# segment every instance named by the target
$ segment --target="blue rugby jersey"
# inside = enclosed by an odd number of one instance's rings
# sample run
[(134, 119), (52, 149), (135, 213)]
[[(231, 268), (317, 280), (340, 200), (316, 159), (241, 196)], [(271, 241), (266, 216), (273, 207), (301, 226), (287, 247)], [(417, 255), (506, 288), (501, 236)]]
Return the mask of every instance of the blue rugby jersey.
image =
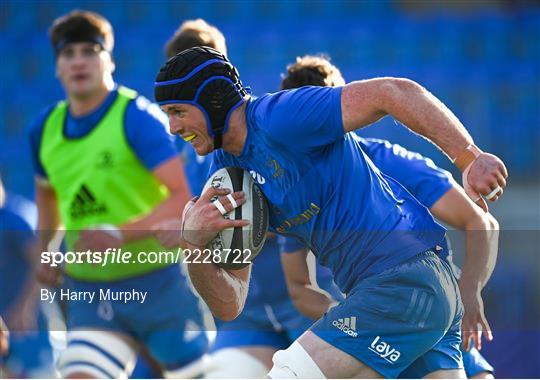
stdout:
[(236, 166), (258, 173), (263, 180), (260, 186), (270, 205), (270, 225), (273, 231), (295, 236), (311, 248), (322, 265), (330, 268), (341, 291), (347, 293), (356, 282), (400, 263), (436, 245), (443, 239), (445, 229), (434, 221), (426, 208), (421, 204), (395, 180), (381, 173), (365, 155), (359, 141), (353, 133), (344, 134), (341, 111), (341, 87), (304, 87), (298, 89), (269, 94), (248, 103), (246, 119), (248, 131), (243, 151), (238, 157), (221, 150), (214, 152), (211, 172), (226, 166)]
[[(448, 191), (452, 188), (452, 175), (447, 171), (436, 166), (432, 160), (416, 152), (412, 152), (397, 144), (393, 144), (386, 140), (357, 137), (365, 153), (382, 172), (396, 180), (402, 185), (424, 206), (429, 209)], [(452, 262), (450, 249), (447, 239), (444, 239), (438, 244), (442, 249), (436, 252), (442, 258)]]
[(436, 166), (432, 160), (416, 152), (412, 152), (397, 144), (393, 144), (386, 140), (370, 138), (355, 137), (359, 142), (362, 149), (380, 171), (396, 180), (412, 194), (420, 203), (429, 208), (447, 192), (452, 187), (451, 174), (447, 171)]
[[(431, 159), (427, 158), (416, 152), (412, 152), (397, 144), (393, 144), (386, 140), (353, 136), (360, 144), (364, 152), (375, 165), (385, 174), (395, 179), (407, 189), (420, 203), (429, 208), (443, 196), (446, 192), (452, 188), (451, 175), (448, 171), (442, 169), (436, 166)], [(304, 247), (293, 238), (288, 237), (280, 241), (282, 252), (294, 252)], [(443, 248), (441, 257), (445, 258), (448, 253), (448, 248), (444, 240), (440, 244)]]

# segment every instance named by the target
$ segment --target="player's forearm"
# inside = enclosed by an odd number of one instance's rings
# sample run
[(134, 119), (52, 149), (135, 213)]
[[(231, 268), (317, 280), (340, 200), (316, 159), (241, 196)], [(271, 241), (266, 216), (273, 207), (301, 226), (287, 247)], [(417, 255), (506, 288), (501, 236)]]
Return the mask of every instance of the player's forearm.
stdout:
[(329, 308), (333, 306), (335, 302), (329, 294), (323, 290), (307, 284), (305, 285), (299, 285), (289, 286), (289, 293), (296, 308), (303, 314), (311, 319), (316, 320), (320, 318), (323, 314), (327, 312)]
[(489, 214), (485, 214), (480, 217), (471, 220), (466, 227), (466, 254), (461, 276), (460, 281), (462, 288), (466, 285), (470, 289), (476, 291), (481, 291), (488, 281), (495, 267), (498, 250), (498, 245), (499, 227), (497, 221)]
[[(189, 262), (188, 267), (188, 271), (194, 287), (216, 317), (223, 320), (228, 321), (232, 320), (238, 316), (243, 309), (247, 295), (249, 283), (250, 266), (236, 271), (230, 271), (220, 268), (214, 264)], [(196, 249), (194, 246), (189, 245), (189, 249)], [(204, 249), (204, 246), (197, 249)]]
[(420, 85), (412, 81), (404, 79), (395, 79), (388, 82), (384, 98), (384, 111), (392, 116), (410, 129), (432, 141), (450, 157), (454, 158), (473, 141), (470, 135), (459, 120), (441, 101)]
[(145, 238), (153, 235), (154, 226), (164, 221), (175, 218), (180, 219), (183, 208), (189, 199), (190, 195), (182, 191), (176, 191), (160, 204), (154, 208), (151, 212), (143, 217), (124, 224), (119, 227), (122, 233), (125, 242), (130, 242)]

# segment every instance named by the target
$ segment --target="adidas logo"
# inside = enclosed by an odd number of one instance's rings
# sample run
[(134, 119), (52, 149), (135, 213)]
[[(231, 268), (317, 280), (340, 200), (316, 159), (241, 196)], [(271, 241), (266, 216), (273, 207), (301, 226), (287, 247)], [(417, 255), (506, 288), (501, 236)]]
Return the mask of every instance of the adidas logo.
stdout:
[(348, 318), (343, 318), (335, 320), (331, 324), (347, 334), (348, 335), (352, 337), (357, 337), (358, 333), (356, 331), (356, 317), (352, 317)]
[(400, 356), (400, 352), (391, 347), (388, 343), (382, 341), (380, 337), (381, 336), (377, 336), (368, 348), (376, 354), (388, 362), (393, 364), (398, 360)]
[(70, 213), (72, 218), (80, 218), (85, 217), (90, 215), (94, 215), (104, 213), (108, 210), (103, 203), (98, 203), (95, 197), (91, 192), (86, 185), (83, 184), (75, 196), (71, 203), (70, 208)]

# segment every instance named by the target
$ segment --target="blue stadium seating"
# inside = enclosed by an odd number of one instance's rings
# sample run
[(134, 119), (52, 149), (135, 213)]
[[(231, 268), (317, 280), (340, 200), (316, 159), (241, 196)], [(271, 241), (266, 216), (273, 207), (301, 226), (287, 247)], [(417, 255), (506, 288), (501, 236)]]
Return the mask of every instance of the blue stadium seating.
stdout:
[[(517, 8), (507, 12), (489, 8), (467, 13), (435, 11), (421, 12), (404, 11), (403, 5), (386, 1), (253, 1), (142, 2), (46, 1), (24, 2), (4, 0), (0, 26), (0, 47), (3, 54), (1, 75), (0, 136), (5, 147), (9, 137), (8, 157), (3, 151), (0, 168), (10, 176), (25, 176), (11, 166), (29, 165), (28, 155), (20, 149), (10, 149), (25, 139), (24, 130), (40, 108), (60, 98), (63, 93), (54, 76), (54, 61), (46, 34), (51, 21), (57, 16), (74, 8), (90, 9), (101, 13), (111, 20), (116, 34), (115, 58), (117, 65), (116, 80), (136, 88), (140, 93), (152, 98), (152, 80), (163, 59), (163, 43), (184, 19), (198, 17), (205, 18), (222, 29), (228, 38), (229, 54), (238, 67), (245, 82), (252, 86), (255, 95), (276, 90), (279, 84), (279, 75), (296, 56), (304, 54), (327, 53), (341, 69), (348, 80), (387, 75), (409, 77), (425, 85), (452, 108), (482, 145), (505, 158), (513, 167), (513, 176), (525, 177), (532, 171), (540, 170), (538, 156), (539, 147), (540, 61), (540, 8)], [(425, 153), (434, 151), (408, 132), (400, 132), (387, 120), (385, 132), (390, 139), (403, 139)], [(21, 191), (27, 195), (31, 192), (30, 181), (18, 180), (25, 183)], [(531, 141), (524, 147), (519, 141)]]

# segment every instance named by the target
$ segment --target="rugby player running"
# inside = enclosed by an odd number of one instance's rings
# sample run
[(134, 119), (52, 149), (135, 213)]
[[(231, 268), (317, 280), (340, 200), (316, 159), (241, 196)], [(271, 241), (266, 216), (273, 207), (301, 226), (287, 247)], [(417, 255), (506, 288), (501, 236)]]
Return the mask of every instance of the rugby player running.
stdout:
[[(433, 220), (428, 211), (398, 183), (382, 174), (365, 156), (351, 132), (376, 121), (388, 114), (418, 133), (430, 139), (458, 164), (464, 173), (464, 187), (471, 196), (483, 195), (494, 201), (501, 195), (507, 173), (503, 163), (496, 156), (480, 151), (458, 119), (436, 98), (415, 82), (398, 78), (379, 78), (351, 83), (342, 87), (306, 87), (251, 99), (240, 81), (238, 73), (225, 56), (210, 48), (191, 48), (168, 60), (156, 77), (155, 97), (169, 117), (171, 132), (182, 135), (202, 156), (215, 150), (212, 167), (239, 166), (273, 179), (260, 186), (270, 204), (270, 225), (274, 231), (298, 237), (312, 249), (320, 263), (329, 267), (346, 299), (327, 313), (285, 351), (275, 355), (270, 377), (395, 377), (418, 358), (443, 347), (449, 361), (456, 358), (454, 366), (429, 375), (441, 377), (464, 377), (459, 358), (461, 308), (457, 285), (449, 265), (432, 251), (444, 238), (445, 230)], [(216, 316), (226, 320), (234, 319), (242, 310), (249, 283), (250, 267), (235, 271), (208, 264), (193, 264), (188, 266), (193, 284)], [(227, 213), (235, 209), (227, 197), (227, 190), (209, 189), (199, 199), (191, 201), (184, 210), (182, 234), (188, 248), (202, 249), (221, 229), (246, 225), (249, 221), (225, 220), (209, 199), (217, 195)], [(334, 329), (332, 321), (353, 316), (360, 321), (353, 336)], [(419, 313), (416, 295), (428, 306)], [(232, 195), (240, 205), (245, 201), (242, 192)]]
[[(276, 234), (269, 233), (264, 246), (251, 272), (251, 285), (243, 312), (233, 321), (228, 322), (216, 320), (217, 335), (212, 347), (211, 364), (205, 376), (211, 378), (262, 378), (272, 368), (272, 357), (277, 350), (286, 348), (299, 336), (311, 326), (314, 320), (301, 314), (294, 306), (288, 294), (284, 276), (280, 261), (279, 246)], [(209, 46), (226, 55), (226, 40), (220, 30), (201, 19), (185, 21), (167, 42), (165, 50), (168, 59), (186, 49), (197, 46)], [(189, 144), (185, 144), (181, 153), (185, 166), (185, 172), (193, 194), (200, 194), (208, 175), (212, 155), (199, 156)], [(179, 234), (180, 221), (175, 219), (160, 224), (156, 229), (156, 236), (161, 243), (169, 247), (177, 247), (181, 242)], [(332, 299), (342, 299), (341, 294), (334, 284), (328, 269), (317, 266), (317, 283), (332, 295)], [(230, 365), (240, 361), (243, 365)]]
[[(252, 268), (249, 293), (243, 311), (233, 322), (216, 321), (217, 335), (212, 350), (212, 364), (206, 376), (216, 378), (241, 377), (260, 378), (272, 367), (272, 355), (278, 350), (287, 347), (332, 305), (342, 299), (327, 269), (317, 265), (313, 268), (307, 266), (307, 251), (292, 238), (281, 239), (282, 257), (286, 274), (287, 284), (276, 252), (278, 245), (274, 236), (269, 236), (263, 250)], [(377, 167), (401, 182), (415, 197), (439, 218), (457, 228), (481, 231), (493, 235), (498, 226), (494, 218), (473, 205), (460, 186), (455, 183), (448, 172), (436, 167), (431, 160), (386, 141), (370, 139), (361, 139), (363, 149)], [(325, 58), (317, 56), (307, 56), (297, 59), (296, 63), (288, 66), (286, 75), (282, 78), (281, 89), (289, 89), (307, 85), (320, 86), (335, 86), (345, 84), (340, 71)], [(209, 46), (227, 55), (226, 41), (222, 31), (201, 19), (184, 21), (164, 47), (168, 59), (186, 49), (197, 46)], [(188, 180), (193, 194), (200, 194), (207, 177), (212, 154), (199, 157), (191, 146), (182, 146), (182, 155)], [(483, 378), (492, 376), (493, 369), (475, 347), (463, 352), (465, 371), (468, 377)], [(178, 220), (161, 223), (155, 234), (163, 244), (173, 247), (180, 245), (179, 233), (180, 225)], [(437, 369), (445, 363), (427, 363), (422, 367), (424, 372), (411, 373), (406, 370), (400, 376), (420, 377), (429, 369)], [(451, 208), (443, 208), (455, 198), (462, 202)], [(489, 252), (496, 253), (497, 239), (495, 235), (489, 242), (496, 246)], [(291, 308), (293, 302), (306, 316), (302, 316)], [(450, 216), (438, 211), (441, 207), (448, 212), (455, 210)], [(230, 365), (236, 361), (242, 361), (242, 366)]]

